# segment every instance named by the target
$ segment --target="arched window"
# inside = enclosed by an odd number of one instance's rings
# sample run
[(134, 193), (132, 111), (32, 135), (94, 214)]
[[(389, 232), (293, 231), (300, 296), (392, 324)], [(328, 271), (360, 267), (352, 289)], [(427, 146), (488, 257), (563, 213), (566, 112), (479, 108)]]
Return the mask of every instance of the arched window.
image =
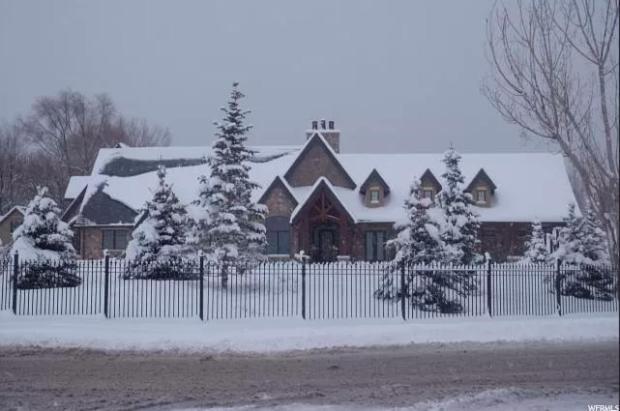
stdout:
[(267, 254), (272, 255), (290, 255), (290, 226), (288, 217), (277, 216), (267, 218), (265, 224), (266, 228), (267, 246)]

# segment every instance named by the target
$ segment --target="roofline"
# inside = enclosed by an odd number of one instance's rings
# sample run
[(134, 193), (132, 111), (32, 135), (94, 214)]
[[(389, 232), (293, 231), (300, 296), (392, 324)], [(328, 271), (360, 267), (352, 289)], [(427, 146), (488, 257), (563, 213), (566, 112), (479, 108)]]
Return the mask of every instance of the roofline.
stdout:
[(337, 154), (319, 131), (316, 131), (306, 142), (302, 148), (297, 154), (297, 156), (287, 170), (283, 175), (287, 181), (291, 172), (298, 164), (301, 160), (302, 156), (306, 153), (309, 147), (317, 138), (319, 142), (325, 146), (329, 155), (341, 170), (352, 185), (352, 189), (356, 189), (357, 185), (354, 180), (347, 171), (342, 164), (338, 159)]
[[(63, 222), (68, 211), (72, 209), (72, 208), (78, 200), (83, 202), (83, 197), (88, 187), (88, 183), (80, 192), (69, 204), (63, 212), (61, 216), (61, 219)], [(79, 215), (80, 213), (79, 212), (75, 215)]]
[(370, 179), (374, 176), (378, 177), (380, 184), (382, 184), (387, 195), (391, 191), (390, 187), (385, 180), (377, 170), (378, 169), (374, 168), (372, 170), (360, 187), (359, 192), (363, 194), (365, 194), (366, 189), (366, 185)]
[(295, 204), (295, 208), (299, 203), (299, 202), (292, 192), (290, 187), (286, 181), (280, 176), (276, 174), (276, 176), (266, 189), (263, 192), (258, 200), (258, 203), (264, 204), (263, 200), (267, 195), (270, 191), (278, 182), (283, 185), (289, 195), (293, 200)]
[(14, 206), (10, 209), (4, 215), (0, 216), (0, 223), (1, 223), (11, 214), (15, 211), (17, 211), (24, 216), (26, 207), (25, 206), (21, 206), (18, 205)]
[(333, 190), (333, 186), (329, 180), (324, 177), (320, 177), (314, 185), (307, 197), (305, 198), (304, 202), (299, 204), (293, 211), (289, 220), (290, 224), (294, 224), (296, 218), (301, 211), (308, 203), (308, 202), (316, 192), (324, 186), (328, 189), (354, 224), (359, 223), (353, 213), (349, 210), (343, 201), (338, 197), (337, 193)]
[(497, 187), (493, 181), (488, 175), (484, 169), (485, 168), (480, 168), (480, 169), (474, 176), (470, 181), (466, 188), (465, 187), (464, 191), (467, 192), (470, 190), (472, 185), (476, 179), (480, 176), (485, 177), (491, 185), (491, 190), (494, 190), (493, 191), (497, 189)]

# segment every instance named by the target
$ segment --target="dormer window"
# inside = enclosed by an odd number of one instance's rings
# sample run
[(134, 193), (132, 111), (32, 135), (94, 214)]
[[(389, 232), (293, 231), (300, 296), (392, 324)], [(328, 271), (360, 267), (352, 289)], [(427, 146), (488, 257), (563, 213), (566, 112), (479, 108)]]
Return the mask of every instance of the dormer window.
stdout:
[(374, 189), (369, 190), (369, 198), (370, 204), (377, 205), (380, 203), (380, 192), (378, 188)]
[(474, 203), (479, 206), (486, 207), (491, 206), (491, 201), (497, 187), (484, 170), (485, 169), (480, 169), (478, 173), (477, 173), (464, 191), (471, 194)]
[(386, 198), (390, 192), (390, 188), (375, 168), (371, 172), (360, 188), (360, 194), (363, 195), (363, 203), (368, 207), (379, 207), (383, 206)]

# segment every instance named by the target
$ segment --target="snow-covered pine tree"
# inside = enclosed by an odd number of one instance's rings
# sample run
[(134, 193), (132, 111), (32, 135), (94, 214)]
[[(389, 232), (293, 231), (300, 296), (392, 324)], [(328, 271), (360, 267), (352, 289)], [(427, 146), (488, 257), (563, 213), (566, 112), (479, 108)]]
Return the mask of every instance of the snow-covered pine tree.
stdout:
[(244, 95), (238, 89), (238, 83), (234, 83), (228, 104), (221, 109), (224, 113), (223, 121), (215, 123), (217, 130), (212, 153), (208, 159), (211, 171), (210, 176), (200, 176), (199, 206), (205, 210), (205, 218), (201, 221), (202, 247), (213, 259), (222, 262), (222, 286), (227, 287), (227, 271), (231, 262), (238, 264), (253, 263), (262, 258), (266, 241), (264, 221), (267, 211), (266, 207), (253, 202), (251, 198), (252, 191), (260, 187), (249, 179), (250, 166), (249, 161), (255, 152), (245, 146), (251, 126), (245, 124), (245, 119), (249, 111), (242, 110), (239, 104)]
[(441, 236), (444, 248), (443, 253), (445, 262), (449, 264), (469, 264), (477, 260), (476, 247), (479, 243), (478, 234), (480, 225), (477, 214), (471, 208), (473, 201), (471, 195), (463, 191), (464, 178), (459, 167), (461, 156), (451, 147), (444, 155), (443, 161), (446, 166), (446, 171), (442, 174), (443, 182), (443, 188), (439, 195), (439, 203), (444, 212), (445, 220), (442, 225)]
[(128, 276), (155, 279), (182, 279), (191, 276), (191, 270), (184, 263), (183, 258), (187, 251), (187, 233), (189, 229), (188, 218), (186, 208), (179, 200), (166, 180), (166, 170), (164, 166), (160, 166), (157, 171), (158, 183), (151, 200), (147, 201), (143, 210), (143, 220), (133, 232), (132, 238), (127, 247), (126, 256), (130, 260), (131, 272)]
[(609, 258), (605, 232), (600, 227), (596, 219), (596, 216), (592, 208), (588, 207), (586, 210), (581, 227), (582, 249), (584, 257), (594, 263), (599, 262), (608, 263)]
[(410, 193), (408, 198), (405, 202), (405, 208), (407, 215), (407, 220), (406, 224), (402, 226), (396, 238), (389, 243), (397, 249), (395, 256), (394, 261), (397, 265), (403, 262), (407, 264), (430, 264), (441, 260), (441, 253), (439, 233), (439, 225), (429, 216), (428, 211), (433, 205), (432, 201), (428, 198), (424, 198), (419, 180), (415, 179), (410, 189)]
[[(429, 216), (428, 211), (433, 205), (431, 200), (423, 197), (419, 180), (416, 178), (411, 186), (409, 196), (405, 201), (404, 207), (406, 211), (407, 218), (406, 222), (397, 226), (398, 234), (393, 240), (388, 241), (388, 247), (394, 247), (396, 253), (391, 265), (394, 272), (401, 269), (402, 265), (408, 266), (416, 264), (431, 264), (441, 260), (441, 248), (439, 244), (439, 225)], [(375, 293), (376, 297), (385, 299), (402, 298), (403, 294), (394, 283), (393, 274), (386, 274), (380, 287)], [(413, 277), (409, 275), (404, 296), (407, 298), (411, 296), (411, 285), (414, 281)]]
[(577, 265), (578, 269), (569, 270), (563, 279), (561, 288), (563, 294), (581, 298), (607, 300), (613, 299), (614, 292), (613, 277), (613, 270), (604, 265), (606, 253), (605, 237), (603, 232), (597, 225), (593, 211), (587, 208), (584, 218), (580, 219), (576, 217), (574, 204), (570, 204), (568, 216), (565, 220), (566, 225), (562, 230), (560, 236), (560, 245), (558, 249), (557, 257), (567, 264)]
[(583, 246), (581, 232), (581, 219), (576, 214), (576, 208), (574, 203), (570, 203), (568, 206), (568, 215), (564, 220), (565, 226), (560, 230), (558, 246), (557, 250), (552, 255), (554, 260), (560, 259), (563, 263), (574, 264), (584, 263)]
[(526, 245), (527, 248), (524, 257), (525, 262), (536, 264), (543, 264), (548, 262), (549, 258), (549, 252), (545, 243), (545, 234), (543, 230), (541, 222), (539, 220), (535, 220), (532, 224), (530, 237)]
[(82, 281), (75, 273), (77, 256), (72, 243), (73, 233), (68, 224), (59, 219), (61, 211), (54, 200), (50, 198), (46, 187), (37, 187), (37, 193), (28, 205), (25, 212), (23, 224), (18, 227), (13, 234), (13, 244), (11, 248), (11, 254), (17, 253), (20, 259), (25, 265), (18, 278), (17, 284), (18, 288), (36, 288), (69, 287), (78, 286)]

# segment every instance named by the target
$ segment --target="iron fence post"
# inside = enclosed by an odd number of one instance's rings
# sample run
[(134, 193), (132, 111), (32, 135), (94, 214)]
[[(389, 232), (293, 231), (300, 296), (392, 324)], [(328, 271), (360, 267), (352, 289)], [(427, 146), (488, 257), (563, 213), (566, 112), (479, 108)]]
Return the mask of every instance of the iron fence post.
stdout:
[(487, 274), (486, 278), (487, 298), (487, 310), (490, 317), (492, 317), (492, 277), (491, 279), (492, 274), (491, 263), (490, 259), (487, 259)]
[(204, 321), (204, 257), (201, 253), (200, 258), (200, 266), (199, 289), (199, 316), (201, 321)]
[(302, 261), (302, 274), (301, 272), (302, 280), (302, 317), (305, 321), (306, 317), (306, 264), (305, 259), (302, 254), (301, 263)]
[(19, 257), (17, 251), (14, 255), (13, 267), (12, 296), (12, 310), (15, 315), (17, 314), (17, 294), (18, 296), (17, 289), (18, 280), (19, 264)]
[(562, 281), (561, 272), (561, 263), (562, 263), (560, 259), (559, 258), (556, 262), (556, 277), (555, 281), (556, 295), (556, 305), (557, 311), (559, 316), (562, 316), (561, 295), (561, 285)]
[(109, 257), (106, 252), (104, 259), (104, 316), (109, 319), (109, 273), (110, 269), (109, 264)]
[(404, 261), (401, 265), (400, 281), (401, 291), (401, 314), (403, 321), (406, 321), (406, 306), (405, 277), (405, 265)]

